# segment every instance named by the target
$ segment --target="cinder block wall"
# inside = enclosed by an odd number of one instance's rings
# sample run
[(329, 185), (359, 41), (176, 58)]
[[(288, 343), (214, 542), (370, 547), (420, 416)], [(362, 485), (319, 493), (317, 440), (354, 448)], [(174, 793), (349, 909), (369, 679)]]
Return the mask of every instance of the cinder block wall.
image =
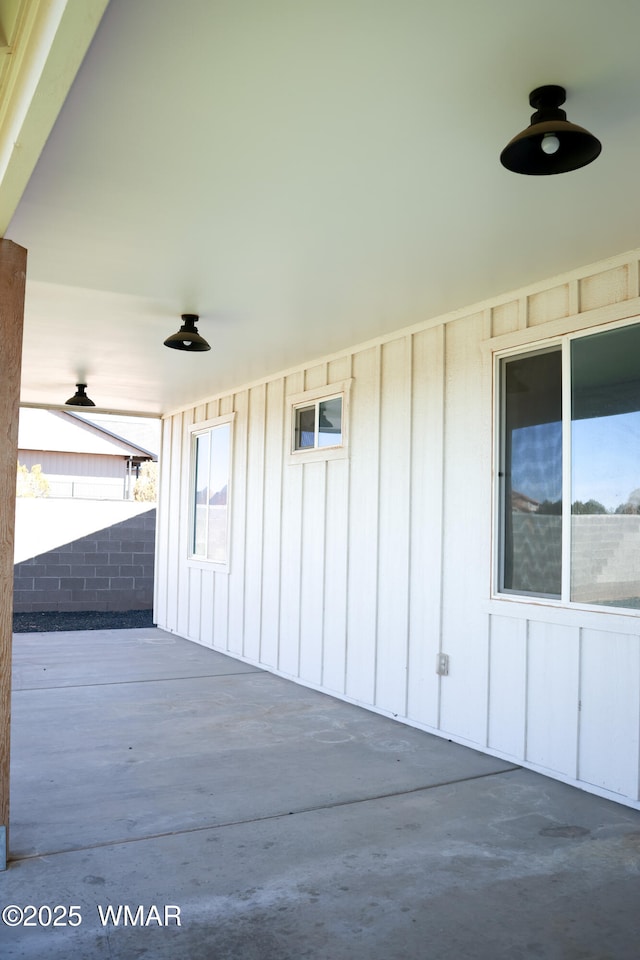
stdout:
[(156, 511), (151, 509), (35, 557), (14, 565), (14, 613), (71, 611), (119, 611), (152, 609), (153, 591)]

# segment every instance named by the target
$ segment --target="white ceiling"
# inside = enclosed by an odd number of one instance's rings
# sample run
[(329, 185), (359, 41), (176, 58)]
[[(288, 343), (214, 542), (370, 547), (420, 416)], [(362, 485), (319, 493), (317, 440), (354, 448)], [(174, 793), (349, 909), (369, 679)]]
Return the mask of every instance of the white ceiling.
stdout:
[[(640, 167), (640, 2), (634, 0), (307, 0), (111, 0), (5, 236), (29, 249), (22, 401), (46, 406), (62, 403), (80, 378), (100, 408), (160, 414), (361, 341), (640, 245), (638, 174)], [(590, 129), (604, 144), (600, 159), (580, 171), (549, 177), (523, 177), (502, 169), (498, 154), (509, 139), (530, 122), (529, 91), (546, 82), (567, 87), (567, 118)], [(183, 311), (201, 315), (200, 331), (212, 345), (210, 353), (186, 354), (164, 348), (162, 340), (177, 329)]]

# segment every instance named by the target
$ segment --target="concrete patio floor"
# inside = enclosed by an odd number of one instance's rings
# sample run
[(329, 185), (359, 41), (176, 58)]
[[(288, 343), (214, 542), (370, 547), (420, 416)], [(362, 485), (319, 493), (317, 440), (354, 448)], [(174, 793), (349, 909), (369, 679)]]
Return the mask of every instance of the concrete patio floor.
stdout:
[(640, 955), (640, 813), (312, 691), (153, 628), (134, 630), (15, 635), (10, 866), (0, 877), (0, 956), (4, 958), (50, 958), (112, 960), (304, 960), (636, 960)]

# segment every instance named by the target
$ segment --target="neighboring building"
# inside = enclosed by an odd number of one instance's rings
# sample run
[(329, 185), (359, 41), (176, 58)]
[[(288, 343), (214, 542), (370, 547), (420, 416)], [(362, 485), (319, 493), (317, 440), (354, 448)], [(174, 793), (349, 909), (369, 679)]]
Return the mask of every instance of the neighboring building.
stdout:
[(44, 495), (17, 497), (14, 561), (14, 613), (57, 611), (116, 611), (148, 609), (152, 607), (156, 504), (145, 497), (134, 499), (135, 482), (142, 463), (157, 460), (157, 455), (132, 440), (139, 436), (153, 444), (159, 435), (158, 422), (97, 415), (94, 423), (74, 413), (21, 408), (19, 426), (19, 463), (31, 469), (40, 464)]
[(526, 513), (535, 513), (538, 509), (540, 505), (540, 502), (526, 495), (512, 489), (511, 497), (512, 511)]
[[(640, 327), (639, 250), (631, 254), (479, 304), (217, 396), (169, 416), (164, 421), (156, 565), (155, 619), (162, 628), (356, 704), (640, 809), (640, 516), (615, 513), (637, 491), (640, 472)], [(591, 499), (605, 505), (607, 514), (572, 516), (571, 503)]]
[(19, 463), (29, 469), (39, 464), (48, 483), (49, 497), (60, 498), (106, 499), (112, 500), (133, 499), (134, 486), (142, 463), (158, 459), (156, 454), (112, 432), (104, 426), (68, 411), (50, 411), (21, 407), (19, 425)]

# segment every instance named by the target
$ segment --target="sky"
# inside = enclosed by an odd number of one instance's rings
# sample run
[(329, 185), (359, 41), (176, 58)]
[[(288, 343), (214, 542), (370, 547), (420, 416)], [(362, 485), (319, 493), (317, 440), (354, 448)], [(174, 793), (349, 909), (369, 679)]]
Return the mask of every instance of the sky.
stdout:
[(611, 510), (628, 501), (631, 494), (640, 488), (640, 411), (588, 420), (573, 421), (572, 430), (573, 489), (572, 501), (595, 499)]
[[(572, 421), (572, 501), (596, 500), (612, 511), (629, 500), (631, 494), (640, 488), (640, 411), (612, 416)], [(561, 498), (561, 423), (552, 423), (532, 426), (514, 431), (512, 483), (513, 489), (541, 502), (545, 500), (555, 501)]]

